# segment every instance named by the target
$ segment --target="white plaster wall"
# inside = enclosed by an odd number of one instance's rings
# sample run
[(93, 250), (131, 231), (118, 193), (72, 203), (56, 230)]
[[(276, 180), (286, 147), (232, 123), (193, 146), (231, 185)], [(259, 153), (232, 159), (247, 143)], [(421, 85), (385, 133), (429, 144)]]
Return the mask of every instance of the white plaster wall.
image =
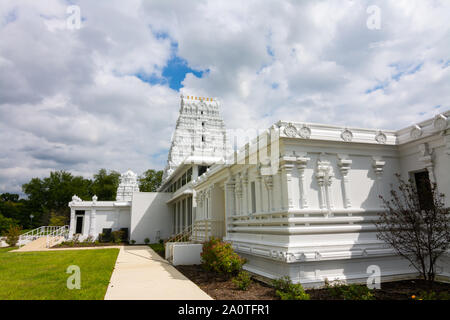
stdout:
[(157, 233), (160, 232), (160, 238), (163, 239), (169, 238), (172, 233), (173, 225), (173, 214), (166, 202), (171, 198), (171, 193), (166, 193), (156, 192), (152, 193), (140, 192), (134, 192), (131, 210), (130, 240), (134, 240), (139, 244), (143, 244), (145, 238), (149, 238), (151, 243), (156, 242)]
[(194, 265), (201, 264), (201, 257), (200, 255), (202, 251), (202, 244), (194, 244), (192, 243), (180, 244), (177, 243), (172, 245), (173, 255), (173, 262), (172, 260), (173, 265)]
[(120, 210), (116, 209), (111, 209), (101, 210), (97, 209), (96, 214), (96, 225), (95, 229), (96, 234), (102, 233), (103, 228), (110, 228), (114, 231), (118, 230), (122, 228), (128, 228), (130, 233), (130, 227), (131, 219), (130, 214), (131, 208), (120, 208)]

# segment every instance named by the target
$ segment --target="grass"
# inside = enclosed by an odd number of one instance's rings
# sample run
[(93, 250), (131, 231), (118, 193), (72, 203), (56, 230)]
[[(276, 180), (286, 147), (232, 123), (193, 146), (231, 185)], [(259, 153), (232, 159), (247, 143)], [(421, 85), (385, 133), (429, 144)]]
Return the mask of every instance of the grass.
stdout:
[[(118, 254), (120, 249), (73, 250), (41, 252), (9, 252), (11, 248), (0, 248), (0, 300), (103, 300)], [(70, 275), (65, 272), (70, 265), (76, 265), (80, 267), (81, 275), (81, 289), (75, 289), (71, 290), (67, 288), (67, 280)]]

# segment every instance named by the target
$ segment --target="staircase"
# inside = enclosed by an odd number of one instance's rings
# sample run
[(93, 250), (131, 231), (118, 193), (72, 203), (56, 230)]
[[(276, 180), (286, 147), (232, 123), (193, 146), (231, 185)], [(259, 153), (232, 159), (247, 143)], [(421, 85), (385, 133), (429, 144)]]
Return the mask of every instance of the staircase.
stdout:
[(68, 238), (69, 230), (69, 226), (43, 226), (30, 231), (20, 236), (18, 242), (19, 247), (18, 251), (34, 251), (49, 248), (58, 244)]

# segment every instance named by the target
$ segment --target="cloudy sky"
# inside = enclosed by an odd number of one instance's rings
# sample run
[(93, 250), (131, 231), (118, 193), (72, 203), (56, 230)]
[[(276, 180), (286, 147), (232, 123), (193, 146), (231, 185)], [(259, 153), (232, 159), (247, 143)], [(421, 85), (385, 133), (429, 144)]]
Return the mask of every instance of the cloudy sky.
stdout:
[[(31, 178), (47, 176), (50, 171), (63, 169), (89, 177), (101, 167), (121, 171), (129, 168), (140, 174), (148, 168), (163, 169), (179, 108), (179, 93), (218, 98), (222, 101), (222, 114), (228, 129), (247, 127), (266, 128), (278, 120), (317, 122), (362, 127), (398, 129), (431, 117), (450, 108), (450, 1), (424, 0), (367, 1), (347, 0), (324, 1), (204, 0), (180, 1), (156, 0), (0, 0), (0, 192), (20, 192), (22, 184)], [(76, 28), (76, 11), (72, 5), (78, 6), (81, 14), (81, 28)]]

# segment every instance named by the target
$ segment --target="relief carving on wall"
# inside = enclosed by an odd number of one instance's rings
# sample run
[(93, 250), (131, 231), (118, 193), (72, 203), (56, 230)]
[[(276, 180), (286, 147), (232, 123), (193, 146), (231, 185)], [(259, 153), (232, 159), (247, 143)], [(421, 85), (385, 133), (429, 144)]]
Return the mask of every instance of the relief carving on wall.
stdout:
[(341, 133), (341, 137), (344, 141), (349, 142), (351, 142), (353, 139), (353, 134), (350, 130), (346, 129)]
[(383, 132), (379, 131), (375, 137), (375, 139), (378, 143), (383, 144), (385, 144), (387, 140), (387, 137)]
[(297, 133), (297, 128), (293, 125), (291, 124), (289, 124), (285, 127), (284, 132), (287, 137), (296, 137)]
[(309, 127), (305, 126), (303, 126), (299, 131), (299, 133), (300, 137), (305, 139), (309, 139), (311, 135), (311, 129)]

